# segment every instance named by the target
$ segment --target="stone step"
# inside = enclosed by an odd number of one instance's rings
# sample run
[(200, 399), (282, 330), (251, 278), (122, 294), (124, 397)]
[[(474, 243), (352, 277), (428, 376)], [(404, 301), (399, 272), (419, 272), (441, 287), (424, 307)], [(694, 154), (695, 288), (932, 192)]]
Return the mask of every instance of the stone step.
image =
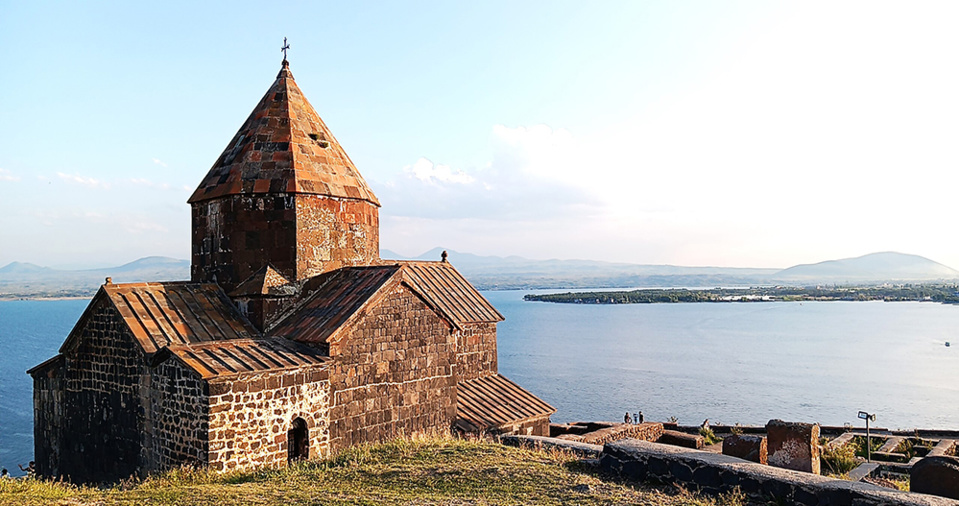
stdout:
[(861, 481), (865, 478), (870, 476), (881, 466), (876, 463), (862, 463), (848, 473), (849, 480), (854, 481)]
[(840, 447), (852, 441), (855, 436), (855, 434), (851, 432), (846, 432), (834, 439), (826, 443), (826, 446), (833, 447)]
[(927, 456), (945, 456), (950, 453), (957, 443), (957, 440), (951, 439), (942, 439), (930, 452)]
[(905, 439), (904, 437), (890, 437), (878, 450), (880, 452), (892, 453)]

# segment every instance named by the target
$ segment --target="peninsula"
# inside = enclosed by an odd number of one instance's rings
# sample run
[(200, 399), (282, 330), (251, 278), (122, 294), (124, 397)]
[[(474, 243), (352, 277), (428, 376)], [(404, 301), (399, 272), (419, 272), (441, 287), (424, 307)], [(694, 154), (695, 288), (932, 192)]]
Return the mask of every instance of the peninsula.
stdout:
[(863, 286), (797, 287), (782, 286), (737, 288), (687, 289), (640, 289), (628, 291), (607, 291), (573, 292), (535, 295), (530, 293), (523, 298), (528, 301), (585, 304), (633, 304), (709, 302), (759, 302), (792, 301), (922, 301), (948, 303), (959, 303), (959, 284), (901, 284), (897, 285)]

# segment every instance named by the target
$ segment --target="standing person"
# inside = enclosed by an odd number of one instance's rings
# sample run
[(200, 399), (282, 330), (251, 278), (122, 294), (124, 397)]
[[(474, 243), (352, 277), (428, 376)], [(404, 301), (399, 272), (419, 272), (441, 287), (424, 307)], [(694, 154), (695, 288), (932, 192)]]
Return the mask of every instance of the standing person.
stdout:
[(644, 424), (644, 415), (642, 411), (640, 410), (638, 414), (638, 423), (642, 424), (643, 422)]
[(631, 417), (629, 412), (627, 411), (625, 414), (624, 419), (624, 423), (626, 424), (630, 424), (631, 422)]

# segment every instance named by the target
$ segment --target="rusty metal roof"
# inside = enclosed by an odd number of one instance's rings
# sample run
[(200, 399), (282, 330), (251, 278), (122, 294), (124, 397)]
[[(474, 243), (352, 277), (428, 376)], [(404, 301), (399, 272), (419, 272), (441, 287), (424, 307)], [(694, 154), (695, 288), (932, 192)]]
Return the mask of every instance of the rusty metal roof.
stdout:
[[(243, 318), (219, 287), (213, 283), (160, 282), (144, 283), (104, 284), (97, 296), (104, 294), (117, 310), (144, 351), (149, 355), (170, 345), (249, 338), (259, 336), (259, 332)], [(76, 328), (61, 349), (61, 353), (72, 340)], [(81, 327), (82, 317), (77, 327)], [(93, 300), (91, 307), (98, 301)]]
[(256, 296), (284, 297), (295, 295), (296, 289), (292, 282), (290, 281), (270, 265), (265, 265), (245, 281), (238, 286), (229, 294), (231, 297)]
[(504, 321), (504, 317), (448, 262), (426, 262), (410, 261), (400, 263), (404, 268), (404, 280), (431, 302), (450, 319), (457, 324)]
[(271, 330), (271, 334), (303, 342), (324, 343), (370, 300), (399, 270), (399, 266), (377, 266), (373, 267), (346, 267), (320, 275), (310, 281), (305, 289), (310, 290), (312, 285), (316, 289), (303, 303), (295, 307), (293, 313)]
[(469, 432), (476, 432), (494, 429), (510, 423), (522, 421), (530, 418), (553, 414), (557, 411), (551, 406), (502, 375), (497, 374), (489, 376), (461, 382), (457, 386), (457, 404), (456, 425)]
[(315, 349), (308, 346), (280, 338), (262, 338), (260, 339), (243, 339), (172, 346), (167, 348), (168, 352), (199, 374), (204, 380), (239, 374), (309, 367), (325, 366), (331, 359)]
[(230, 142), (188, 201), (194, 203), (227, 195), (245, 195), (275, 193), (295, 193), (316, 194), (367, 201), (377, 206), (379, 202), (344, 150), (298, 87), (285, 60), (275, 81)]
[(298, 305), (275, 327), (271, 330), (271, 334), (303, 342), (325, 343), (335, 339), (335, 334), (348, 325), (351, 318), (385, 291), (385, 287), (402, 282), (425, 300), (427, 304), (453, 325), (458, 327), (470, 323), (503, 321), (503, 317), (493, 307), (465, 278), (448, 263), (436, 262), (402, 262), (384, 265), (361, 267), (345, 267), (319, 276), (308, 282), (304, 290), (313, 292), (304, 302)]

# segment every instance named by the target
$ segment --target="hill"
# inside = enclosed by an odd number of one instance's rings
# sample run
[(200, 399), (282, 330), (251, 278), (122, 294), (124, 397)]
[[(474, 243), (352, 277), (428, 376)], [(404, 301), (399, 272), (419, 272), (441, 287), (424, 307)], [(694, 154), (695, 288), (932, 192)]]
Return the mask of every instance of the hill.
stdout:
[(37, 266), (29, 263), (14, 262), (0, 268), (0, 298), (71, 297), (88, 297), (93, 295), (108, 275), (116, 282), (134, 282), (184, 280), (190, 278), (190, 261), (165, 257), (153, 256), (143, 258), (115, 267), (81, 270), (63, 270)]
[[(687, 286), (692, 287), (736, 286), (770, 282), (771, 276), (780, 269), (706, 267), (694, 267), (617, 263), (587, 260), (533, 260), (515, 256), (504, 257), (475, 255), (448, 250), (449, 261), (480, 289), (610, 288)], [(389, 250), (381, 250), (381, 257), (402, 260), (439, 260), (444, 248), (435, 248), (415, 257), (405, 257)]]
[(913, 282), (953, 280), (959, 278), (959, 271), (921, 256), (891, 252), (880, 252), (853, 258), (826, 261), (813, 264), (805, 264), (794, 266), (776, 273), (773, 278), (779, 281), (792, 284), (813, 282), (820, 283), (847, 284), (885, 282)]
[(737, 496), (721, 497), (717, 500), (686, 492), (669, 493), (647, 486), (604, 481), (596, 472), (565, 453), (527, 450), (503, 446), (494, 442), (435, 437), (397, 440), (379, 445), (354, 447), (333, 458), (299, 464), (289, 468), (220, 475), (205, 471), (177, 470), (144, 481), (111, 488), (77, 487), (61, 483), (32, 480), (0, 480), (0, 503), (26, 505), (65, 504), (175, 504), (186, 505), (237, 504), (478, 504), (490, 505), (509, 504), (641, 504), (705, 506), (723, 504), (743, 504)]

